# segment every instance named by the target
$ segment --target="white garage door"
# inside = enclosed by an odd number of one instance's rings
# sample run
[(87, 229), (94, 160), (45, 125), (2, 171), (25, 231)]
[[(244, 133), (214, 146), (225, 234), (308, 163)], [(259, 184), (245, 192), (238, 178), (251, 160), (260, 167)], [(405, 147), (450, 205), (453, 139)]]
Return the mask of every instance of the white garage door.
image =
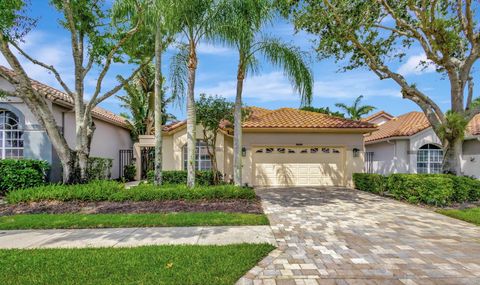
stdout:
[(344, 184), (344, 152), (343, 148), (327, 147), (263, 147), (253, 149), (253, 162), (254, 185), (259, 186), (340, 186)]

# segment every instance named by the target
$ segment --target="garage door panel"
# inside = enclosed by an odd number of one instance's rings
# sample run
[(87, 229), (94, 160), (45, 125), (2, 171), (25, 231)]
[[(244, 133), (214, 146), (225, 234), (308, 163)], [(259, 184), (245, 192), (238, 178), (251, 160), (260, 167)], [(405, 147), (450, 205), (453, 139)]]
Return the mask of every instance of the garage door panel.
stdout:
[(343, 157), (341, 151), (337, 153), (327, 153), (320, 151), (313, 153), (301, 153), (298, 148), (295, 152), (285, 153), (254, 153), (254, 185), (261, 186), (308, 186), (331, 185), (343, 185)]

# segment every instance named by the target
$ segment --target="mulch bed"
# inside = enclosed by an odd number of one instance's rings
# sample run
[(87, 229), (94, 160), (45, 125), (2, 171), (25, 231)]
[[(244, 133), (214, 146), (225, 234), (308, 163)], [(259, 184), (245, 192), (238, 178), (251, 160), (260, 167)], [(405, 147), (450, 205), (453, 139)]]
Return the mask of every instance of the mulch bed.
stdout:
[(249, 200), (233, 199), (231, 200), (214, 200), (186, 201), (182, 200), (168, 201), (116, 202), (93, 202), (71, 201), (67, 202), (51, 201), (24, 203), (13, 205), (4, 204), (0, 205), (0, 216), (6, 215), (23, 214), (35, 214), (46, 213), (50, 214), (71, 213), (97, 214), (104, 213), (155, 213), (178, 212), (210, 212), (212, 211), (238, 213), (254, 213), (259, 214), (263, 213), (260, 200)]

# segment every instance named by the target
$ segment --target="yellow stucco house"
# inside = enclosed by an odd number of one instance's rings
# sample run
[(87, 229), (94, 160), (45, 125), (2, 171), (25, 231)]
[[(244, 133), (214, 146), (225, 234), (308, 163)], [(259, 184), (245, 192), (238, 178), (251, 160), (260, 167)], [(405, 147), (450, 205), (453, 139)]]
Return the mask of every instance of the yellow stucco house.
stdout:
[[(243, 184), (254, 186), (353, 186), (352, 173), (363, 171), (364, 163), (364, 135), (377, 129), (372, 123), (348, 120), (317, 113), (290, 108), (283, 108), (274, 110), (252, 107), (250, 116), (243, 124), (243, 144), (242, 148), (243, 166)], [(186, 166), (186, 122), (182, 121), (164, 127), (163, 140), (163, 170), (184, 170)], [(233, 129), (223, 128), (218, 135), (216, 150), (218, 168), (223, 174), (226, 181), (233, 180)], [(142, 177), (142, 150), (154, 146), (154, 136), (141, 136), (138, 143), (134, 144), (134, 154), (137, 166), (137, 180)], [(210, 161), (200, 126), (197, 128), (197, 169), (201, 170), (210, 169)]]

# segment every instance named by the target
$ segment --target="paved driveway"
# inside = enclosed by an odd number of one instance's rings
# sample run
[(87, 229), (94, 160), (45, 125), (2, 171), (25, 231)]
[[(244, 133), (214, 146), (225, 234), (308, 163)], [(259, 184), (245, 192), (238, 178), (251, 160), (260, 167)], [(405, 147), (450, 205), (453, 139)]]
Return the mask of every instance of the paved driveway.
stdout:
[(321, 188), (260, 189), (256, 192), (262, 197), (264, 209), (268, 215), (279, 247), (239, 280), (238, 284), (407, 284), (480, 284), (480, 228), (424, 209), (359, 191), (331, 187), (333, 188)]

